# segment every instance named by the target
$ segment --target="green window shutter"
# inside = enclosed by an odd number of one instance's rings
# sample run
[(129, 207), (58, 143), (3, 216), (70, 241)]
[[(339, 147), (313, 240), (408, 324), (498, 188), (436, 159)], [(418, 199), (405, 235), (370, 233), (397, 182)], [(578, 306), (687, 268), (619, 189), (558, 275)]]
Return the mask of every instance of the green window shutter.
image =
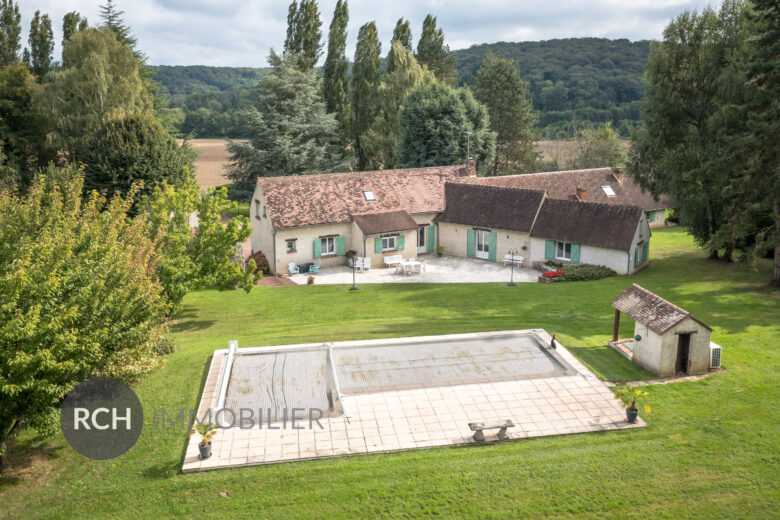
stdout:
[(642, 257), (642, 261), (644, 262), (648, 260), (649, 252), (649, 241), (646, 241), (643, 245)]
[(342, 235), (337, 237), (336, 241), (337, 243), (336, 248), (337, 246), (337, 255), (345, 255), (346, 253), (346, 237)]
[(316, 258), (320, 258), (322, 255), (322, 243), (321, 239), (314, 239), (313, 244), (313, 257)]
[(427, 227), (427, 252), (430, 253), (434, 252), (435, 248), (435, 225), (431, 225)]
[(635, 268), (639, 266), (641, 255), (641, 251), (640, 246), (637, 246), (635, 250), (634, 262), (634, 266)]
[(571, 246), (571, 263), (574, 264), (579, 264), (580, 260), (580, 245), (577, 243), (572, 243)]
[(397, 238), (397, 250), (399, 251), (403, 251), (405, 247), (405, 235), (399, 235)]
[(469, 229), (467, 232), (467, 257), (471, 258), (475, 257), (475, 230)]
[(654, 222), (655, 221), (656, 211), (651, 211), (649, 220), (650, 222)]
[(489, 250), (488, 261), (495, 261), (496, 259), (497, 235), (494, 231), (489, 234)]
[(375, 238), (375, 253), (379, 254), (382, 253), (382, 239), (380, 238)]
[(554, 258), (555, 248), (555, 242), (551, 240), (547, 240), (545, 244), (545, 258), (546, 260), (550, 260)]

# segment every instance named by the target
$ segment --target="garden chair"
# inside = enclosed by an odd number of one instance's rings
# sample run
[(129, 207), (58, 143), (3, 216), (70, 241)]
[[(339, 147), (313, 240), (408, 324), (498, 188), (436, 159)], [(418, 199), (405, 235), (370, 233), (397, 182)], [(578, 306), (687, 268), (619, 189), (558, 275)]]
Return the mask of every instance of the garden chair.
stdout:
[(363, 260), (363, 270), (369, 270), (371, 267), (371, 258), (369, 257), (364, 257)]
[(309, 270), (309, 274), (319, 274), (319, 268), (320, 268), (322, 264), (322, 260), (321, 260), (316, 264), (312, 265)]
[(300, 272), (299, 267), (293, 262), (289, 262), (288, 265), (289, 272), (289, 276), (291, 276), (295, 274), (300, 274)]
[(424, 273), (427, 265), (427, 260), (426, 260), (414, 265), (414, 270), (415, 274), (419, 274)]
[(363, 257), (354, 257), (353, 262), (354, 262), (354, 266), (357, 271), (363, 271), (364, 269), (364, 261)]

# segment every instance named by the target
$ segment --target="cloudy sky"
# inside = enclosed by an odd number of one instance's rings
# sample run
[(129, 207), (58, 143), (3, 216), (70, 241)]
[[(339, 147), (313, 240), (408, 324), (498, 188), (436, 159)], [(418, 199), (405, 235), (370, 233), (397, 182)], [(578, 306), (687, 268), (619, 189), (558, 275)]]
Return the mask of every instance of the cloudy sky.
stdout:
[[(699, 9), (711, 3), (704, 0), (548, 0), (541, 1), (506, 0), (349, 0), (350, 15), (347, 56), (352, 57), (359, 26), (371, 20), (376, 21), (385, 54), (397, 18), (404, 17), (411, 20), (414, 42), (419, 38), (422, 22), (427, 12), (437, 16), (439, 24), (444, 30), (446, 41), (452, 49), (466, 48), (476, 43), (490, 43), (498, 41), (523, 41), (586, 36), (636, 40), (660, 38), (664, 27), (672, 17), (688, 9)], [(254, 0), (116, 0), (116, 4), (125, 11), (125, 19), (138, 39), (140, 49), (148, 55), (150, 64), (240, 66), (264, 66), (269, 49), (281, 47), (285, 36), (288, 1)], [(53, 21), (57, 43), (56, 58), (60, 57), (61, 21), (66, 11), (77, 10), (93, 24), (99, 21), (98, 4), (105, 0), (20, 0), (19, 4), (22, 16), (24, 45), (31, 18), (36, 9), (49, 14)], [(336, 0), (319, 0), (324, 39)]]

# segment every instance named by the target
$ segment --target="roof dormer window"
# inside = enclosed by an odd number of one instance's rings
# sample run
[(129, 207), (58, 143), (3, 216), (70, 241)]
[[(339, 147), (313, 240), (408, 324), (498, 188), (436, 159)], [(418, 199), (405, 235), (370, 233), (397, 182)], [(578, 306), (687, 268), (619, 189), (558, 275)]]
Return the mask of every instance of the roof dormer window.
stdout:
[(376, 201), (376, 197), (372, 189), (365, 189), (367, 190), (363, 190), (363, 194), (367, 202), (368, 201)]

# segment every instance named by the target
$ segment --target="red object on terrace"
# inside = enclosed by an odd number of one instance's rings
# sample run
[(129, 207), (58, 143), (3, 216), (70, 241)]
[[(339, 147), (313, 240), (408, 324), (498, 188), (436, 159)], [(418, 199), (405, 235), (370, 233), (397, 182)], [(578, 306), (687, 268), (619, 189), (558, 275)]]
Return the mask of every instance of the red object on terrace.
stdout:
[(542, 276), (546, 278), (555, 278), (564, 274), (565, 274), (565, 271), (561, 270), (557, 270), (559, 271), (554, 271), (546, 272), (542, 273)]

